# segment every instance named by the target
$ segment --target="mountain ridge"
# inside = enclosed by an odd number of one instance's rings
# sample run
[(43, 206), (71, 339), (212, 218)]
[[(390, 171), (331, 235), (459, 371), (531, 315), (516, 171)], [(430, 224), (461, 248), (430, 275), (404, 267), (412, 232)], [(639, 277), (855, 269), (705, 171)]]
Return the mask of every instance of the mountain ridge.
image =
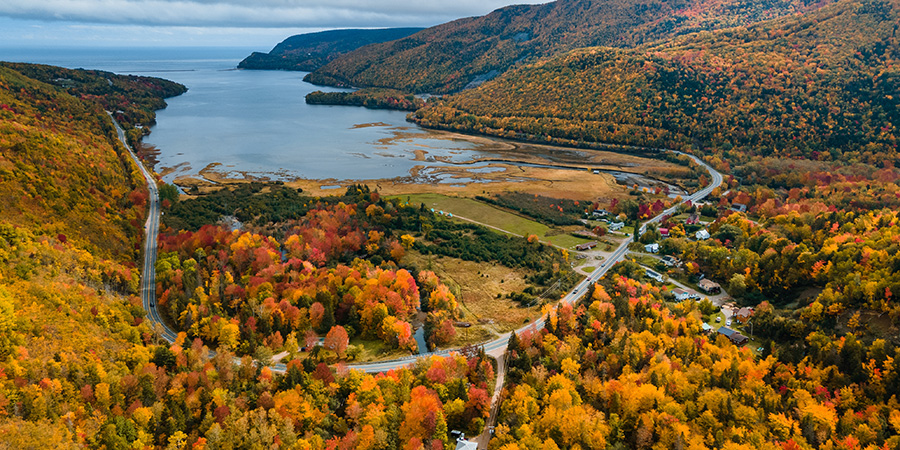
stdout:
[(743, 25), (815, 9), (830, 2), (749, 0), (705, 1), (698, 4), (686, 1), (628, 0), (605, 2), (589, 0), (559, 0), (555, 2), (539, 5), (515, 5), (502, 8), (480, 17), (464, 18), (429, 28), (405, 38), (359, 48), (335, 59), (304, 78), (310, 82), (324, 85), (392, 88), (409, 92), (443, 94), (462, 90), (475, 79), (495, 71), (501, 73), (521, 63), (582, 47), (603, 45), (626, 48), (689, 33)]
[(881, 155), (896, 155), (896, 127), (900, 122), (895, 98), (900, 81), (896, 62), (900, 54), (897, 42), (897, 1), (838, 2), (813, 13), (765, 22), (753, 26), (692, 35), (632, 50), (603, 47), (581, 49), (511, 71), (477, 88), (454, 95), (417, 112), (416, 119), (422, 125), (514, 137), (518, 135), (562, 140), (568, 143), (597, 142), (689, 149), (699, 146), (730, 154), (729, 159), (741, 160), (750, 154), (839, 159), (844, 152), (873, 161)]
[(313, 71), (340, 55), (369, 44), (399, 39), (422, 30), (422, 28), (388, 28), (384, 29), (350, 29), (334, 30), (296, 35), (287, 38), (278, 44), (269, 53), (254, 52), (239, 63), (238, 68), (253, 70), (276, 70)]

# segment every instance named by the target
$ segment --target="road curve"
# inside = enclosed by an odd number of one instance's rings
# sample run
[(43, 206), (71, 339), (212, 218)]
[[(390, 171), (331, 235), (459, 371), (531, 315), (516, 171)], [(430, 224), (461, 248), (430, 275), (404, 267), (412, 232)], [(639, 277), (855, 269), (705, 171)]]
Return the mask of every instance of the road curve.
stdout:
[[(170, 343), (174, 342), (178, 334), (167, 326), (158, 312), (156, 298), (155, 266), (157, 257), (157, 241), (160, 219), (159, 196), (156, 179), (146, 168), (128, 144), (123, 130), (113, 117), (111, 113), (107, 112), (115, 127), (119, 139), (139, 168), (146, 179), (149, 192), (149, 208), (145, 228), (144, 262), (140, 286), (142, 303), (152, 327), (163, 339)], [(624, 258), (629, 244), (634, 240), (634, 235), (624, 241), (601, 266), (580, 282), (559, 301), (572, 304), (586, 292), (588, 287), (604, 276), (615, 263)], [(434, 356), (447, 356), (457, 350), (449, 349), (394, 360), (369, 363), (348, 365), (349, 368), (370, 373), (384, 372), (412, 365), (420, 358)], [(695, 156), (676, 151), (671, 151), (677, 154), (686, 155), (709, 172), (712, 178), (710, 184), (691, 195), (683, 199), (681, 203), (689, 201), (695, 202), (704, 198), (723, 182), (723, 175)], [(505, 333), (497, 338), (482, 344), (484, 351), (493, 354), (505, 352), (511, 333)], [(640, 229), (640, 233), (644, 232), (648, 224), (660, 222), (662, 218), (673, 213), (679, 204), (676, 204), (647, 221)], [(535, 321), (516, 330), (517, 334), (527, 330), (541, 330), (546, 320), (542, 317)], [(286, 365), (280, 363), (270, 366), (275, 372), (286, 372)], [(240, 359), (235, 357), (235, 363), (239, 365)]]
[[(634, 241), (634, 235), (624, 241), (601, 266), (580, 282), (559, 301), (572, 304), (586, 292), (588, 287), (604, 276), (615, 263), (624, 258), (629, 244)], [(696, 156), (676, 151), (671, 152), (687, 156), (708, 171), (711, 176), (710, 184), (687, 197), (683, 198), (681, 203), (672, 206), (646, 222), (640, 227), (640, 233), (644, 232), (648, 224), (660, 222), (664, 217), (675, 212), (677, 206), (688, 201), (695, 202), (707, 197), (715, 188), (721, 185), (724, 179), (723, 175)], [(382, 372), (411, 365), (419, 358), (435, 355), (445, 355), (454, 351), (444, 350), (439, 352), (423, 354), (402, 359), (365, 364), (347, 365), (351, 368), (368, 372)], [(508, 343), (511, 333), (505, 333), (497, 338), (482, 344), (485, 352), (490, 353), (504, 352)], [(527, 330), (539, 330), (543, 328), (545, 320), (541, 317), (535, 321), (516, 330), (517, 335)]]
[(156, 286), (155, 277), (155, 267), (157, 256), (157, 241), (160, 219), (159, 194), (156, 179), (142, 163), (127, 142), (124, 132), (111, 113), (107, 111), (117, 132), (119, 139), (141, 171), (147, 183), (149, 194), (149, 209), (144, 229), (145, 235), (143, 268), (140, 286), (142, 304), (153, 329), (164, 339), (172, 344), (177, 338), (177, 333), (166, 326), (157, 309), (155, 290)]

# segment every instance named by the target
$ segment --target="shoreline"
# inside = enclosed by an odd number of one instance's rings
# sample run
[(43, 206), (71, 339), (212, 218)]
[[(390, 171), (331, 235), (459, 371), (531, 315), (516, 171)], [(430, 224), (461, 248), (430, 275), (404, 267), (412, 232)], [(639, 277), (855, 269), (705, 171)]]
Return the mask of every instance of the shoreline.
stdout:
[[(386, 178), (354, 179), (320, 178), (292, 178), (285, 173), (272, 172), (257, 174), (225, 167), (220, 163), (212, 163), (194, 173), (176, 177), (172, 182), (187, 193), (202, 194), (242, 183), (253, 182), (280, 183), (293, 188), (299, 188), (310, 195), (324, 196), (333, 194), (336, 190), (355, 184), (368, 184), (386, 196), (428, 192), (467, 196), (481, 195), (491, 192), (505, 192), (516, 191), (576, 200), (595, 199), (606, 199), (623, 196), (628, 187), (616, 181), (615, 173), (627, 173), (641, 187), (667, 186), (671, 189), (684, 189), (674, 180), (659, 179), (659, 175), (665, 173), (683, 179), (690, 169), (664, 160), (606, 150), (572, 148), (515, 141), (449, 131), (427, 129), (430, 139), (467, 142), (473, 144), (472, 152), (493, 152), (496, 156), (474, 155), (465, 161), (453, 161), (447, 156), (430, 156), (428, 148), (414, 149), (412, 161), (423, 163), (413, 167), (406, 175)], [(392, 136), (379, 140), (377, 144), (390, 145), (394, 141), (420, 137), (418, 133), (399, 132)], [(186, 162), (174, 167), (158, 168), (162, 175), (191, 166)]]

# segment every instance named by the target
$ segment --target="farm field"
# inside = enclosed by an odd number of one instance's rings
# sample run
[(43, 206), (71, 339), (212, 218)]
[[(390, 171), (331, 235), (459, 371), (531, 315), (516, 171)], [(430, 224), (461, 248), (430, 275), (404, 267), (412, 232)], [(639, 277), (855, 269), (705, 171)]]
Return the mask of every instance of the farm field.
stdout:
[(537, 235), (540, 240), (560, 247), (569, 248), (581, 243), (588, 242), (588, 240), (570, 235), (566, 228), (553, 228), (485, 203), (468, 198), (448, 196), (439, 194), (412, 194), (397, 197), (412, 204), (422, 203), (428, 208), (463, 217), (467, 219), (521, 236)]

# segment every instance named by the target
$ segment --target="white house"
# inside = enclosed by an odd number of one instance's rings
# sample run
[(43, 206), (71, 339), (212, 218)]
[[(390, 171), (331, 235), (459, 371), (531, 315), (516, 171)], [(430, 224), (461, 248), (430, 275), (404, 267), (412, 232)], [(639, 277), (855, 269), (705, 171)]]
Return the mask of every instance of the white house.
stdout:
[(651, 243), (653, 244), (648, 244), (644, 247), (646, 252), (651, 253), (658, 253), (659, 251), (659, 244), (657, 243)]
[(608, 227), (609, 231), (617, 231), (623, 228), (625, 224), (623, 223), (625, 222), (612, 222), (614, 223), (610, 223)]
[(645, 269), (645, 272), (648, 277), (658, 282), (663, 282), (663, 278), (662, 275), (654, 271), (649, 269)]
[(675, 300), (679, 302), (687, 300), (691, 298), (692, 296), (691, 294), (684, 290), (679, 288), (677, 288), (672, 291), (675, 296)]
[(705, 240), (711, 238), (709, 233), (706, 229), (702, 229), (698, 231), (695, 234), (696, 239), (701, 240)]

